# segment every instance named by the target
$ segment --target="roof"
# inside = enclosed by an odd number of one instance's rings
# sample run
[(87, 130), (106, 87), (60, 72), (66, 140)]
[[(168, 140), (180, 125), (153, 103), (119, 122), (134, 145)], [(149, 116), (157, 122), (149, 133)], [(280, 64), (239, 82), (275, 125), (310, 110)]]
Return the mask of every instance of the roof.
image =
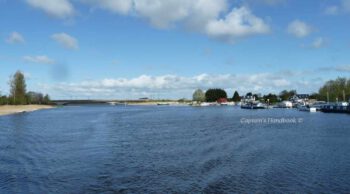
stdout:
[(296, 94), (295, 96), (299, 98), (309, 98), (310, 95), (308, 94)]

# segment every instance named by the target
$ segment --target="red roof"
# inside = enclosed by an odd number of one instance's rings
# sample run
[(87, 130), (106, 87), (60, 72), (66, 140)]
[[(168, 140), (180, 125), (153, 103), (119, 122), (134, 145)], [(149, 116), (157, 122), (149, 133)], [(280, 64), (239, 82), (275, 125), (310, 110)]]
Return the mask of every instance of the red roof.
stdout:
[(224, 103), (228, 102), (227, 98), (221, 98), (216, 101), (219, 103)]

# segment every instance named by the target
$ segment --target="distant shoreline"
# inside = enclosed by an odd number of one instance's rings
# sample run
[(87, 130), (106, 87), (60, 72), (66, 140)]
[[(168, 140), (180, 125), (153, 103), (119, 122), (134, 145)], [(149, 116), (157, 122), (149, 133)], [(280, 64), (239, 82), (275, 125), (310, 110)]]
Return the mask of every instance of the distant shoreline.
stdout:
[(9, 115), (18, 113), (31, 112), (39, 110), (48, 109), (54, 108), (54, 106), (46, 105), (3, 105), (5, 106), (0, 106), (0, 116)]
[(164, 105), (178, 106), (185, 105), (189, 105), (186, 103), (181, 103), (173, 101), (152, 101), (150, 102), (132, 102), (126, 104), (128, 105), (132, 105), (130, 106), (134, 105), (147, 106)]

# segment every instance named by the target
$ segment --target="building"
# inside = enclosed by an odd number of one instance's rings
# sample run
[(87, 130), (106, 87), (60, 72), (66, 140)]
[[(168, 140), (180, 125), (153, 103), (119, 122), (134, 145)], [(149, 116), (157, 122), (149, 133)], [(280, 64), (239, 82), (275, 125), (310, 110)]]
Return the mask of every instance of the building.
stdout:
[(310, 98), (309, 94), (295, 94), (294, 96), (290, 97), (289, 101), (293, 102), (294, 103), (307, 103), (309, 100), (309, 96)]
[(280, 103), (277, 105), (277, 107), (282, 108), (293, 108), (293, 103), (290, 101), (284, 101)]
[(241, 102), (244, 103), (255, 102), (255, 100), (256, 100), (254, 95), (245, 95), (247, 96), (242, 96), (241, 98)]
[(217, 100), (217, 103), (221, 104), (222, 103), (227, 103), (228, 102), (227, 98), (221, 98)]

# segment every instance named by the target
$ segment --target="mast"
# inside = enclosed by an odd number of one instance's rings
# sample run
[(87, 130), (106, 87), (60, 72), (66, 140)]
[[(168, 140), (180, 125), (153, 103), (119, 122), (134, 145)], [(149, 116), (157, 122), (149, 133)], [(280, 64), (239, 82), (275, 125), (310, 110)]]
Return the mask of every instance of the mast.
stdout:
[(327, 103), (329, 103), (329, 92), (327, 90)]

